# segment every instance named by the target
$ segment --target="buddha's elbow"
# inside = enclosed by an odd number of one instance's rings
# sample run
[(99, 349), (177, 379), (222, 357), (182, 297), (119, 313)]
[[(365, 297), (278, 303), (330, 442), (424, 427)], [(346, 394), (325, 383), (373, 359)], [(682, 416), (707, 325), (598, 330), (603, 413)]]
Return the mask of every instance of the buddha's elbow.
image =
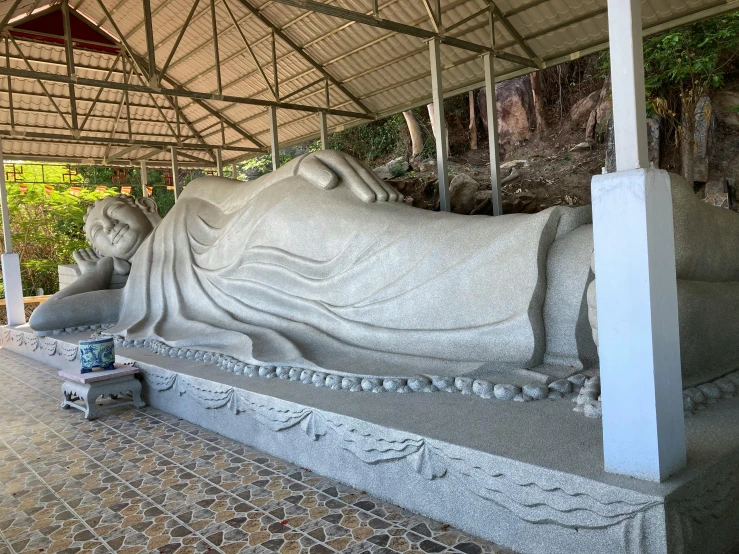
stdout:
[(54, 302), (52, 301), (48, 301), (41, 304), (34, 309), (29, 320), (29, 324), (36, 334), (42, 335), (47, 334), (54, 330), (59, 329), (60, 325), (55, 325), (57, 317), (55, 317)]

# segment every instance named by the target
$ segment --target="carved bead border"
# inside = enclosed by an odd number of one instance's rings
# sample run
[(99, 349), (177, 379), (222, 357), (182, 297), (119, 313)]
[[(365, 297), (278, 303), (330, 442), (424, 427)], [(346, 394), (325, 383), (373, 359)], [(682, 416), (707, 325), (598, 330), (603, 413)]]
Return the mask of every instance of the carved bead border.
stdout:
[(328, 372), (281, 365), (264, 365), (250, 364), (223, 354), (201, 350), (172, 347), (161, 341), (151, 340), (129, 340), (119, 336), (114, 336), (115, 346), (144, 348), (156, 354), (176, 358), (192, 360), (215, 365), (224, 371), (253, 378), (279, 378), (314, 386), (350, 392), (397, 393), (432, 393), (441, 391), (466, 395), (475, 395), (485, 399), (509, 400), (523, 402), (548, 399), (552, 400), (561, 399), (573, 392), (577, 392), (587, 379), (585, 374), (577, 374), (565, 379), (555, 381), (548, 385), (534, 383), (521, 386), (507, 384), (495, 384), (490, 381), (468, 377), (453, 377), (418, 375), (410, 377), (366, 377), (341, 375)]

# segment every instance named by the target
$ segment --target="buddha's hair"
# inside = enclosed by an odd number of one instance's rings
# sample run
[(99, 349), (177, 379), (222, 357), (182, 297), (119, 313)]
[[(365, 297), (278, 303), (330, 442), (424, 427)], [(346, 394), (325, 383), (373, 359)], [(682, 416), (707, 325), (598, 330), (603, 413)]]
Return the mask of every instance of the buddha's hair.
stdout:
[(109, 198), (115, 198), (123, 200), (127, 203), (132, 206), (136, 206), (135, 200), (131, 197), (127, 195), (123, 194), (117, 194), (115, 195), (107, 196), (103, 198), (97, 200), (87, 208), (87, 212), (83, 217), (83, 222), (85, 223), (85, 227), (89, 215), (95, 206), (99, 203)]

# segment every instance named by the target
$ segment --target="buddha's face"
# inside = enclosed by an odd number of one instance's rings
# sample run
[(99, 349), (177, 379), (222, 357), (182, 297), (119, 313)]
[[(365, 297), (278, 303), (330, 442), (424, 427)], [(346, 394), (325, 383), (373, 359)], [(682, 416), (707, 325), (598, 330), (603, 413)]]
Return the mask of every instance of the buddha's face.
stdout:
[(85, 231), (90, 244), (101, 256), (110, 256), (126, 260), (130, 260), (137, 250), (161, 219), (157, 211), (156, 203), (147, 197), (135, 201), (131, 198), (116, 196), (111, 196), (96, 202), (88, 214), (85, 224)]

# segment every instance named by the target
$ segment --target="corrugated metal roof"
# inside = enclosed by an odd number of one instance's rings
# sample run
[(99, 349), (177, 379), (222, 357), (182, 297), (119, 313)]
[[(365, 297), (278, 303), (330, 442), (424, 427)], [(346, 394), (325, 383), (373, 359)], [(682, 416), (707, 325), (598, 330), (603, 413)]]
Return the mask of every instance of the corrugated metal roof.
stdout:
[[(379, 117), (430, 101), (430, 73), (427, 47), (421, 39), (285, 5), (278, 0), (217, 0), (215, 4), (223, 95), (272, 101), (272, 94), (229, 14), (229, 7), (271, 85), (272, 79), (272, 31), (245, 7), (248, 2), (347, 90), (330, 85), (331, 108), (359, 112), (363, 111), (349, 93)], [(495, 3), (539, 59), (550, 65), (606, 47), (607, 40), (606, 0), (501, 0)], [(27, 156), (101, 160), (124, 148), (123, 144), (112, 146), (45, 139), (23, 140), (20, 134), (38, 131), (65, 133), (71, 118), (68, 83), (43, 82), (56, 105), (50, 101), (38, 80), (15, 76), (11, 79), (16, 135), (3, 141), (6, 158)], [(176, 138), (177, 117), (170, 100), (143, 92), (128, 92), (75, 84), (80, 121), (87, 119), (84, 136), (171, 144)], [(222, 144), (221, 117), (228, 119), (222, 135), (229, 146), (255, 147), (243, 134), (249, 134), (263, 145), (269, 144), (269, 124), (266, 107), (210, 100), (178, 99), (183, 118), (179, 125), (184, 143), (203, 142), (216, 148)], [(217, 83), (210, 1), (201, 0), (166, 73), (185, 90), (216, 94)], [(102, 0), (116, 25), (107, 18), (98, 0), (72, 0), (71, 8), (118, 41), (117, 26), (134, 53), (145, 60), (147, 52), (142, 0)], [(281, 97), (315, 83), (287, 101), (308, 106), (326, 107), (322, 73), (284, 40), (276, 38), (278, 77)], [(655, 32), (671, 26), (738, 8), (738, 0), (646, 0), (641, 4), (645, 32)], [(195, 0), (151, 0), (156, 61), (162, 67)], [(482, 63), (477, 53), (442, 45), (443, 82), (447, 95), (481, 86), (484, 79)], [(11, 41), (8, 48), (10, 68), (67, 75), (64, 47), (17, 39), (22, 57)], [(112, 68), (110, 81), (140, 83), (135, 70), (127, 78), (116, 55), (98, 51), (74, 50), (77, 77), (103, 80)], [(319, 120), (315, 113), (282, 109), (278, 113), (280, 143), (296, 143), (318, 136)], [(379, 13), (382, 18), (432, 31), (432, 25), (423, 3), (417, 0), (380, 0)], [(486, 0), (442, 0), (442, 25), (448, 27), (486, 7)], [(490, 38), (484, 14), (454, 29), (449, 35), (487, 46)], [(501, 23), (495, 25), (495, 38), (497, 50), (525, 57), (527, 53)], [(30, 14), (52, 9), (36, 0), (22, 0), (10, 20), (11, 26)], [(495, 68), (499, 81), (532, 70), (514, 62), (496, 59)], [(0, 79), (0, 127), (11, 130), (7, 78)], [(329, 0), (328, 4), (367, 14), (372, 12), (368, 0)], [(357, 118), (329, 115), (329, 128), (338, 129), (360, 122)], [(121, 156), (120, 160), (133, 160), (156, 149), (144, 146)], [(211, 165), (213, 160), (205, 150), (186, 150), (188, 155)], [(225, 164), (245, 156), (244, 152), (224, 151)], [(14, 3), (7, 0), (0, 5), (0, 19)], [(149, 159), (165, 161), (166, 151)], [(5, 58), (5, 44), (0, 49)]]

